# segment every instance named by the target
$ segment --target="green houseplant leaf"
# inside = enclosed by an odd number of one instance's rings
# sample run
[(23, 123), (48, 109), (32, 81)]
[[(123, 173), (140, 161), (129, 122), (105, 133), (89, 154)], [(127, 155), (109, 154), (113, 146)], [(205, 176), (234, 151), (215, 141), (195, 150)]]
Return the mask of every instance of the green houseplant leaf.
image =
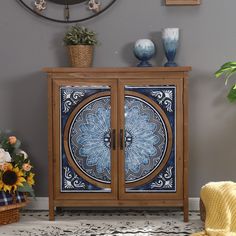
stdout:
[(96, 33), (83, 26), (81, 26), (77, 24), (77, 25), (70, 27), (66, 33), (64, 39), (64, 43), (67, 45), (97, 45), (98, 42), (96, 37)]
[(24, 181), (23, 186), (18, 186), (18, 187), (17, 191), (22, 192), (26, 192), (30, 194), (30, 197), (31, 195), (34, 199), (35, 198), (35, 194), (33, 189), (32, 186), (30, 186), (26, 181), (25, 183)]
[(228, 100), (231, 102), (232, 102), (236, 101), (236, 84), (232, 86), (227, 96)]
[[(224, 64), (220, 67), (220, 69), (215, 72), (215, 77), (218, 78), (224, 78), (225, 80), (225, 85), (227, 85), (229, 78), (236, 73), (236, 62), (228, 62)], [(227, 96), (228, 100), (231, 102), (235, 102), (236, 100), (236, 82), (231, 88)]]

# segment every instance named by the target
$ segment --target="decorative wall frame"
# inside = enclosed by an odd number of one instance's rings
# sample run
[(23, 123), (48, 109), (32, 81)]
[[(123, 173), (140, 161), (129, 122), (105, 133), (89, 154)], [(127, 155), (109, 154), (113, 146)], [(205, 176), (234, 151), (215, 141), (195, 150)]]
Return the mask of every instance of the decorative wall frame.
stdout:
[(202, 0), (165, 0), (167, 6), (168, 5), (200, 5), (201, 1)]

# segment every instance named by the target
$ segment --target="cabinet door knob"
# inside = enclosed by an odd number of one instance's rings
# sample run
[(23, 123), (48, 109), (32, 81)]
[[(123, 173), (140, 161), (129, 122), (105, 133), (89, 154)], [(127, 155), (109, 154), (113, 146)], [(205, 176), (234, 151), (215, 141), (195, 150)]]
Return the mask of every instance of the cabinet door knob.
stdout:
[(112, 149), (115, 150), (116, 150), (116, 131), (114, 128), (112, 131)]
[(123, 138), (124, 140), (123, 136), (124, 134), (123, 129), (120, 129), (120, 149), (123, 150), (124, 145), (124, 141)]

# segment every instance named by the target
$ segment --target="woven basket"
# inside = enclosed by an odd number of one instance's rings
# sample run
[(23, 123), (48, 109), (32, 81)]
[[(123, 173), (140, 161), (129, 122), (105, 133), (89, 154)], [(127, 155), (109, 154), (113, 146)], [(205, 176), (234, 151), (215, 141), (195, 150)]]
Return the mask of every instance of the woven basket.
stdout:
[(92, 65), (93, 57), (93, 53), (94, 47), (90, 45), (70, 45), (69, 47), (68, 45), (68, 50), (71, 62), (71, 65), (74, 67), (91, 67)]
[(0, 225), (3, 225), (18, 222), (20, 217), (19, 211), (20, 209), (28, 204), (28, 203), (27, 199), (25, 202), (10, 204), (12, 205), (2, 206), (0, 208)]

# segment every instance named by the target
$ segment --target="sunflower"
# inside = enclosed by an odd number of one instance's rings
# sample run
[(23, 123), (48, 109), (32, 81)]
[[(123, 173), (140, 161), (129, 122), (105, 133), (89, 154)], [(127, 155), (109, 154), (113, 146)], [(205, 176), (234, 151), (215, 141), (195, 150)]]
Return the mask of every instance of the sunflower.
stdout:
[(24, 177), (22, 176), (24, 175), (22, 171), (17, 167), (13, 168), (12, 164), (8, 164), (1, 175), (0, 186), (0, 190), (7, 191), (11, 192), (11, 191), (15, 192), (18, 186), (23, 186), (23, 184), (22, 183), (26, 181)]
[(35, 182), (33, 178), (34, 178), (35, 174), (34, 173), (30, 173), (28, 177), (27, 178), (27, 183), (31, 186), (35, 184)]

